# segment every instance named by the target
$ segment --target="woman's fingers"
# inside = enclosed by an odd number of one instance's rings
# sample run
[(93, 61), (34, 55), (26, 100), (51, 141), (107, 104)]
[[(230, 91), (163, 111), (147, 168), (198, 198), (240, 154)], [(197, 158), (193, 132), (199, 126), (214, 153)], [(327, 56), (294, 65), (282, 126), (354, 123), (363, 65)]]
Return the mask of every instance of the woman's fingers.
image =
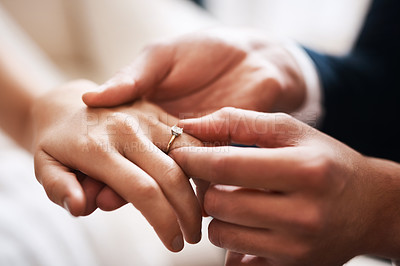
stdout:
[(271, 114), (238, 109), (231, 107), (223, 108), (209, 115), (199, 118), (183, 120), (179, 122), (179, 126), (183, 127), (185, 132), (203, 141), (219, 145), (232, 143), (272, 148), (279, 147), (293, 146), (297, 144), (301, 138), (313, 131), (312, 128), (300, 122), (286, 114), (275, 113)]
[(96, 199), (99, 193), (101, 192), (105, 185), (102, 183), (89, 177), (82, 173), (78, 171), (75, 172), (76, 176), (79, 182), (80, 183), (85, 194), (86, 200), (86, 204), (85, 211), (80, 215), (85, 216), (86, 216), (90, 214), (96, 210), (98, 206), (97, 207)]
[(130, 102), (143, 96), (149, 93), (157, 87), (157, 85), (161, 83), (172, 67), (173, 63), (173, 50), (169, 45), (158, 44), (157, 45), (149, 46), (132, 64), (124, 68), (117, 73), (107, 82), (98, 88), (98, 91), (85, 93), (82, 98), (85, 103), (90, 107), (107, 107), (116, 106), (121, 104)]
[[(185, 235), (185, 239), (190, 243), (196, 243), (200, 241), (201, 237), (201, 210), (188, 178), (173, 159), (172, 159), (156, 146), (146, 137), (135, 136), (135, 142), (140, 142), (141, 152), (130, 150), (125, 151), (125, 156), (152, 177), (158, 184), (175, 211)], [(165, 127), (165, 130), (171, 130), (166, 125), (160, 125), (161, 127)]]
[(81, 186), (76, 177), (76, 175), (67, 168), (45, 152), (40, 149), (35, 155), (34, 161), (35, 163), (35, 173), (38, 180), (44, 188), (49, 198), (55, 203), (67, 209), (72, 215), (77, 216), (83, 215), (85, 213), (86, 205), (86, 199), (85, 194)]
[[(79, 161), (80, 166), (78, 167), (81, 172), (96, 179), (106, 184), (127, 201), (132, 203), (145, 216), (167, 248), (175, 252), (180, 251), (183, 247), (183, 236), (174, 210), (155, 180), (144, 171), (121, 155), (115, 152), (93, 152), (89, 158), (81, 158)], [(35, 164), (36, 174), (39, 181), (43, 186), (50, 199), (61, 206), (65, 206), (73, 215), (77, 216), (84, 215), (86, 208), (86, 198), (83, 190), (74, 173), (57, 161), (44, 151), (40, 150), (35, 156)]]
[(117, 209), (127, 204), (127, 201), (120, 196), (113, 190), (109, 187), (105, 186), (100, 192), (97, 196), (96, 201), (97, 206), (102, 210), (105, 211), (112, 211)]
[(305, 186), (304, 181), (301, 177), (308, 174), (306, 170), (307, 162), (304, 157), (299, 155), (304, 154), (304, 150), (300, 150), (300, 148), (283, 148), (269, 149), (247, 148), (229, 147), (226, 146), (222, 147), (186, 147), (175, 149), (169, 155), (175, 160), (188, 176), (199, 178), (212, 183), (241, 186), (252, 188), (261, 188), (286, 192), (297, 190), (301, 187)]
[[(87, 164), (83, 167), (82, 171), (89, 175), (94, 177), (111, 187), (117, 193), (128, 202), (132, 203), (145, 217), (157, 233), (161, 240), (168, 249), (175, 252), (180, 251), (183, 247), (183, 240), (182, 233), (179, 226), (175, 212), (171, 205), (165, 197), (163, 192), (160, 188), (156, 181), (143, 170), (121, 155), (121, 154), (114, 152), (99, 153), (100, 156), (93, 156), (87, 159)], [(98, 167), (100, 165), (103, 167)]]

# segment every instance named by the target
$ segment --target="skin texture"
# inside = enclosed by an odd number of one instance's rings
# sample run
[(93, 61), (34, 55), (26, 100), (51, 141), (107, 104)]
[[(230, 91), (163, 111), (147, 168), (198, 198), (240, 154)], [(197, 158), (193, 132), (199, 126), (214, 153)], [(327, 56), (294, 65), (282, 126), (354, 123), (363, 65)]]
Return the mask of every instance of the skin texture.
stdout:
[[(258, 146), (262, 149), (229, 147), (179, 148), (170, 153), (177, 161), (189, 176), (200, 178), (196, 181), (199, 199), (203, 204), (203, 211), (214, 217), (209, 229), (210, 240), (216, 245), (228, 250), (226, 265), (341, 265), (354, 256), (360, 254), (375, 254), (395, 258), (399, 253), (400, 236), (398, 226), (399, 212), (394, 203), (399, 201), (399, 167), (396, 163), (365, 157), (341, 143), (283, 114), (276, 116), (233, 109), (224, 109), (216, 114), (197, 120), (185, 120), (181, 122), (186, 132), (206, 142), (206, 146), (217, 146), (234, 143)], [(123, 69), (96, 91), (84, 94), (83, 99), (88, 106), (97, 107), (114, 106), (140, 98), (148, 99), (179, 118), (200, 117), (226, 106), (265, 112), (277, 111), (290, 112), (295, 110), (303, 103), (305, 96), (304, 81), (299, 68), (281, 43), (251, 31), (220, 29), (212, 29), (150, 46), (131, 64)], [(231, 119), (235, 121), (236, 127), (226, 122)]]
[[(57, 77), (57, 70), (53, 68), (34, 49), (19, 49), (24, 46), (29, 47), (29, 42), (18, 45), (21, 40), (12, 35), (0, 43), (0, 127), (19, 145), (34, 154), (36, 175), (51, 200), (69, 210), (71, 214), (76, 216), (89, 214), (99, 207), (104, 210), (113, 210), (129, 202), (136, 206), (144, 214), (167, 247), (174, 252), (183, 249), (183, 234), (188, 242), (195, 243), (201, 239), (201, 210), (187, 178), (174, 161), (163, 152), (171, 135), (169, 127), (177, 122), (177, 118), (170, 116), (154, 105), (141, 101), (117, 108), (90, 110), (81, 100), (82, 94), (99, 86), (87, 81), (75, 81), (52, 91), (50, 90), (63, 81)], [(174, 143), (171, 150), (182, 145), (203, 145), (198, 141), (184, 133)]]
[(210, 184), (204, 195), (204, 210), (214, 218), (209, 227), (209, 238), (213, 244), (228, 250), (226, 265), (269, 265), (273, 266), (328, 265), (341, 265), (356, 255), (373, 254), (395, 258), (400, 255), (400, 245), (398, 201), (400, 197), (400, 166), (393, 162), (366, 157), (334, 139), (285, 114), (268, 114), (232, 108), (225, 108), (210, 115), (201, 118), (184, 120), (179, 123), (185, 131), (208, 144), (217, 145), (234, 143), (257, 146), (261, 148), (223, 146), (215, 147), (184, 147), (173, 150), (170, 155), (180, 165), (187, 175), (202, 179)]
[(305, 90), (303, 78), (300, 70), (295, 61), (278, 40), (266, 38), (264, 33), (248, 30), (212, 29), (207, 31), (189, 34), (179, 38), (154, 44), (146, 48), (136, 60), (116, 74), (96, 91), (87, 93), (83, 97), (84, 102), (90, 107), (107, 107), (129, 102), (142, 97), (157, 104), (169, 113), (181, 118), (198, 117), (212, 112), (226, 106), (230, 106), (259, 111), (268, 111), (279, 110), (287, 112), (293, 111), (300, 106), (304, 99)]
[[(201, 237), (201, 209), (187, 177), (175, 162), (164, 151), (171, 136), (170, 127), (178, 122), (177, 118), (168, 115), (158, 107), (140, 100), (122, 107), (104, 109), (100, 108), (94, 109), (87, 108), (81, 100), (82, 93), (98, 85), (87, 81), (74, 81), (39, 98), (34, 102), (31, 113), (31, 123), (34, 134), (33, 148), (36, 175), (51, 200), (68, 209), (74, 216), (87, 215), (99, 207), (105, 210), (112, 210), (121, 206), (127, 202), (131, 203), (139, 209), (153, 227), (167, 248), (173, 251), (180, 251), (183, 247), (182, 232), (189, 243), (197, 243)], [(183, 146), (203, 145), (194, 138), (185, 134), (176, 139), (171, 149)]]

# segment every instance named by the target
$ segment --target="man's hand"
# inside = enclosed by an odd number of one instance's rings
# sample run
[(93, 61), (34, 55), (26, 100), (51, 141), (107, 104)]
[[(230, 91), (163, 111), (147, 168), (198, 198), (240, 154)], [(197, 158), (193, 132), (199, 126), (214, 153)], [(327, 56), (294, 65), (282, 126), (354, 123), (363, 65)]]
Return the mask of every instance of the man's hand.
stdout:
[(155, 103), (168, 112), (176, 116), (195, 117), (210, 113), (225, 106), (230, 106), (259, 111), (269, 111), (278, 110), (288, 112), (293, 111), (301, 105), (305, 96), (305, 86), (301, 72), (295, 61), (290, 54), (279, 41), (267, 38), (261, 33), (245, 30), (216, 29), (208, 31), (193, 33), (180, 38), (149, 46), (132, 64), (124, 68), (95, 92), (86, 93), (83, 97), (84, 102), (90, 107), (106, 107), (119, 105), (143, 97)]
[[(76, 81), (49, 93), (37, 100), (32, 111), (32, 130), (35, 136), (34, 148), (36, 176), (52, 201), (67, 208), (74, 216), (87, 215), (98, 207), (109, 211), (129, 202), (139, 209), (153, 227), (167, 248), (176, 252), (183, 248), (182, 232), (189, 243), (197, 243), (201, 237), (201, 210), (188, 179), (176, 163), (164, 152), (171, 135), (170, 126), (177, 123), (178, 119), (167, 114), (154, 105), (141, 101), (117, 108), (101, 109), (89, 109), (80, 101), (82, 93), (97, 85), (87, 81)], [(172, 149), (184, 145), (202, 145), (199, 141), (183, 133), (174, 143)]]
[(186, 132), (210, 144), (234, 144), (255, 145), (261, 148), (224, 146), (216, 147), (185, 147), (174, 150), (171, 154), (188, 176), (199, 178), (211, 183), (204, 196), (204, 210), (214, 218), (209, 227), (209, 237), (212, 243), (228, 250), (227, 265), (315, 265), (334, 266), (341, 265), (356, 255), (365, 254), (378, 254), (389, 257), (395, 257), (399, 255), (400, 230), (398, 226), (399, 216), (398, 207), (400, 184), (400, 165), (391, 162), (365, 157), (345, 145), (285, 114), (268, 114), (229, 108), (225, 108), (205, 117), (180, 121)]

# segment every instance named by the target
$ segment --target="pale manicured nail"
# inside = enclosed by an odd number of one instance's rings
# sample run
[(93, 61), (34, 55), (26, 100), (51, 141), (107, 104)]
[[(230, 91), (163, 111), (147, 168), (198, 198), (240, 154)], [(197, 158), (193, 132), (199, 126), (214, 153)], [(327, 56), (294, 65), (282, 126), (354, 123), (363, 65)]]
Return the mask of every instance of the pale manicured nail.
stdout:
[(176, 236), (172, 242), (172, 247), (174, 251), (178, 251), (182, 250), (184, 246), (183, 237), (181, 235), (177, 235), (179, 236)]
[(63, 207), (70, 213), (71, 213), (70, 210), (70, 205), (69, 207), (70, 202), (69, 204), (69, 198), (68, 197), (64, 199), (63, 203)]

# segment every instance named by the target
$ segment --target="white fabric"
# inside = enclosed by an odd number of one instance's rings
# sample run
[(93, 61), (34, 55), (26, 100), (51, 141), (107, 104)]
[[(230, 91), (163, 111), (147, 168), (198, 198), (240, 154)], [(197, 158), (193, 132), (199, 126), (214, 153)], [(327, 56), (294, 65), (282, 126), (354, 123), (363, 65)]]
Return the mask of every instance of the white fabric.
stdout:
[(239, 0), (205, 0), (206, 5), (217, 18), (227, 25), (235, 26), (254, 27), (262, 30), (266, 32), (291, 38), (303, 44), (322, 51), (337, 54), (342, 54), (347, 52), (351, 47), (362, 24), (362, 21), (370, 4), (371, 0), (357, 0), (355, 1), (343, 0)]
[(300, 67), (304, 79), (306, 90), (306, 96), (303, 105), (291, 115), (295, 116), (294, 117), (312, 126), (317, 126), (319, 121), (322, 119), (323, 115), (322, 97), (322, 92), (320, 82), (317, 71), (314, 64), (310, 58), (303, 49), (293, 42), (289, 42), (284, 46), (291, 54), (295, 59)]
[(56, 265), (63, 266), (75, 265), (88, 266), (102, 265), (97, 261), (86, 235), (85, 230), (80, 222), (72, 218), (63, 210), (50, 202), (40, 186), (32, 175), (32, 160), (30, 156), (20, 151), (8, 149), (1, 149), (0, 155), (0, 265), (20, 266), (31, 265), (52, 266)]

